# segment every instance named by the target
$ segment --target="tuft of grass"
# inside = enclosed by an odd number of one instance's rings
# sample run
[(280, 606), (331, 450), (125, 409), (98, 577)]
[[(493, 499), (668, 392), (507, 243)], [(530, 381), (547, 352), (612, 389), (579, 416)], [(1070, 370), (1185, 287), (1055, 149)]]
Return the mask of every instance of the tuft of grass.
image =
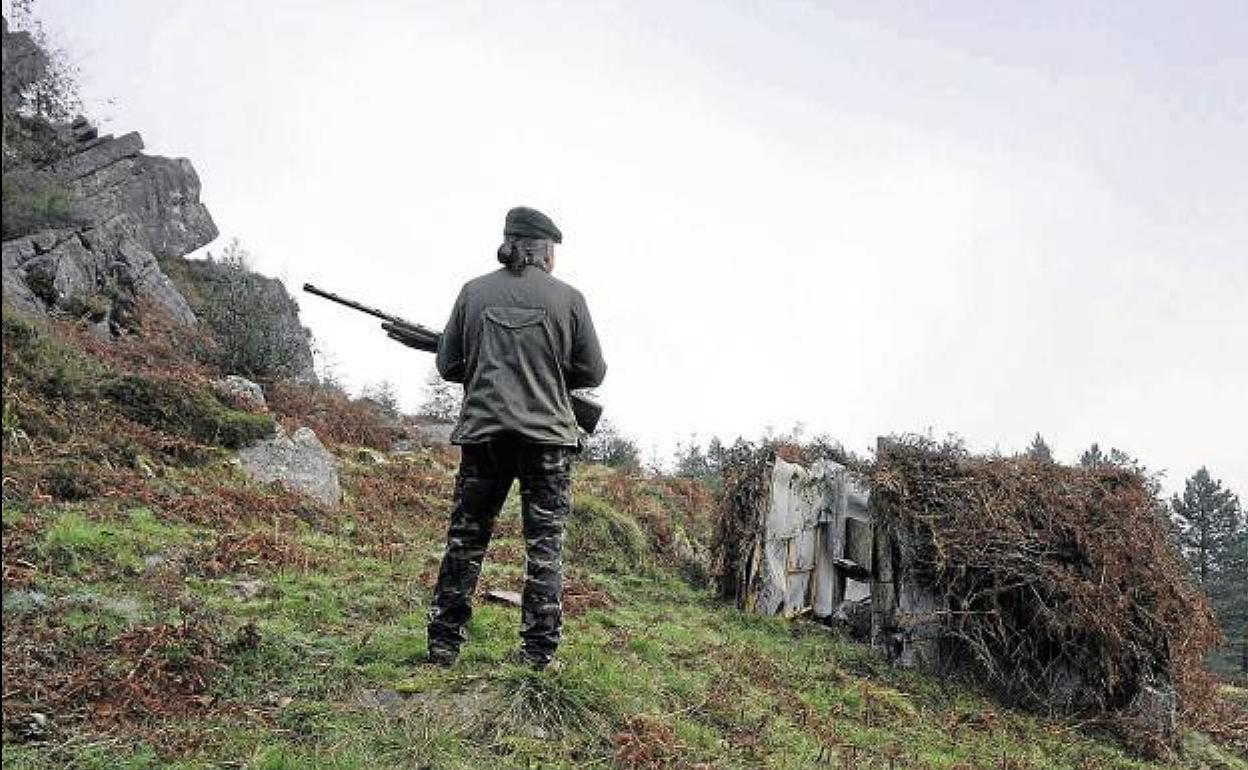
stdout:
[(645, 534), (635, 520), (621, 513), (603, 499), (589, 494), (576, 496), (567, 525), (567, 538), (565, 553), (570, 562), (587, 568), (620, 574), (647, 573), (654, 564)]
[(496, 741), (512, 736), (552, 739), (570, 736), (605, 735), (609, 721), (599, 710), (599, 703), (593, 691), (582, 686), (576, 678), (534, 672), (526, 667), (510, 665), (505, 667), (497, 679), (498, 692), (496, 701), (482, 716), (475, 732), (484, 738)]
[(323, 751), (302, 749), (288, 746), (275, 746), (260, 749), (246, 766), (255, 770), (371, 770), (376, 766), (366, 754), (353, 752), (345, 753), (336, 752), (332, 754)]
[(1182, 744), (1182, 755), (1186, 763), (1194, 767), (1207, 768), (1211, 770), (1248, 770), (1248, 757), (1237, 757), (1213, 743), (1207, 736), (1197, 733), (1193, 733), (1186, 736)]

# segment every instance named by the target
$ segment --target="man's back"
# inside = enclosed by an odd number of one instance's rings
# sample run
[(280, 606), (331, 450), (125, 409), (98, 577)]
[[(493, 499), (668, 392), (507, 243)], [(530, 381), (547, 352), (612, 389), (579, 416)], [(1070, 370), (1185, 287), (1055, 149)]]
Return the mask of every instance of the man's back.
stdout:
[(571, 462), (579, 437), (568, 390), (599, 385), (607, 370), (584, 298), (577, 290), (549, 276), (555, 262), (554, 245), (562, 242), (562, 233), (546, 215), (525, 206), (508, 211), (498, 258), (505, 268), (472, 280), (463, 287), (442, 336), (436, 361), (443, 378), (464, 384), (464, 404), (451, 441), (463, 445), (445, 550), (428, 612), (429, 662), (444, 666), (454, 665), (472, 612), (472, 598), (494, 525), (514, 480), (520, 480), (521, 515), (526, 554), (520, 630), (522, 658), (537, 670), (551, 664), (561, 639), (562, 551), (564, 530), (571, 508)]
[(579, 437), (567, 391), (600, 384), (607, 370), (586, 303), (580, 292), (533, 264), (518, 269), (502, 268), (469, 281), (461, 291), (445, 329), (438, 353), (438, 370), (445, 379), (465, 384), (463, 409), (451, 441), (461, 444), (479, 443), (506, 433), (534, 443), (575, 446)]

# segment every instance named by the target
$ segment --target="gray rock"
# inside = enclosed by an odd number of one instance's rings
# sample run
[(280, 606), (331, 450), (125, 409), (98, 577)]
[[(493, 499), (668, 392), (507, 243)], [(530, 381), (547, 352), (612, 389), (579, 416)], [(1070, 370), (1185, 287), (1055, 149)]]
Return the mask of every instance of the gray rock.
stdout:
[(342, 497), (338, 473), (332, 456), (321, 443), (312, 430), (302, 426), (289, 437), (279, 425), (275, 437), (254, 444), (239, 451), (239, 456), (243, 469), (255, 480), (266, 483), (276, 481), (328, 505), (337, 504)]
[(161, 262), (177, 273), (179, 289), (198, 298), (199, 319), (213, 336), (222, 342), (223, 364), (261, 377), (312, 382), (315, 378), (310, 332), (299, 321), (299, 306), (280, 280), (260, 275), (223, 262), (174, 258)]
[(262, 699), (263, 703), (270, 706), (274, 706), (278, 708), (285, 708), (292, 704), (294, 700), (291, 696), (285, 695), (275, 691), (270, 691), (265, 693)]
[(260, 580), (241, 580), (233, 583), (231, 587), (234, 597), (240, 601), (249, 601), (258, 597), (264, 591), (265, 583)]
[(67, 130), (70, 153), (42, 171), (67, 189), (75, 225), (40, 232), (3, 243), (3, 297), (13, 308), (29, 313), (52, 313), (88, 319), (107, 331), (119, 332), (133, 326), (134, 309), (144, 302), (154, 303), (178, 323), (189, 325), (197, 321), (188, 303), (161, 269), (157, 260), (182, 256), (212, 241), (218, 230), (199, 198), (200, 182), (189, 161), (142, 155), (142, 138), (135, 132), (118, 138), (94, 136), (94, 128), (85, 122)]
[(141, 244), (138, 224), (127, 215), (120, 215), (90, 229), (47, 231), (3, 243), (4, 299), (17, 309), (37, 313), (55, 313), (110, 323), (125, 328), (127, 316), (140, 300), (148, 300), (163, 308), (173, 320), (183, 324), (194, 324), (196, 319), (188, 304), (161, 270), (154, 255)]
[(143, 606), (139, 600), (133, 597), (125, 596), (114, 597), (101, 595), (93, 591), (85, 589), (71, 593), (60, 598), (57, 603), (60, 607), (86, 609), (112, 614), (129, 623), (137, 623), (143, 616)]
[(48, 73), (49, 57), (38, 45), (28, 31), (9, 32), (7, 19), (3, 19), (2, 38), (3, 36), (2, 56), (3, 84), (2, 88), (3, 108), (6, 114), (22, 104), (22, 92), (29, 86), (40, 80)]
[(101, 224), (120, 214), (126, 215), (134, 222), (134, 237), (144, 249), (160, 259), (185, 255), (212, 241), (219, 233), (205, 206), (199, 201), (200, 183), (193, 166), (186, 160), (141, 155), (142, 139), (133, 133), (118, 139), (110, 139), (63, 161), (56, 171), (75, 193), (74, 212), (90, 225)]
[(170, 562), (169, 557), (163, 554), (150, 554), (143, 557), (144, 567), (144, 572), (150, 574), (160, 569)]
[(855, 601), (845, 601), (837, 608), (832, 617), (833, 621), (844, 628), (850, 638), (857, 641), (866, 641), (870, 638), (871, 624), (871, 608), (869, 599)]
[[(76, 182), (90, 176), (94, 176), (94, 181), (88, 184), (87, 188), (108, 186), (107, 182), (102, 184), (101, 180), (121, 177), (120, 173), (113, 172), (105, 176), (98, 173), (126, 158), (136, 158), (144, 147), (143, 142), (138, 132), (131, 132), (119, 138), (105, 137), (105, 141), (93, 145), (89, 148), (66, 157), (50, 166), (48, 170), (61, 181), (68, 183)], [(115, 171), (126, 171), (126, 167)]]
[(421, 443), (415, 439), (407, 438), (401, 438), (392, 443), (389, 450), (392, 453), (411, 453), (419, 451), (423, 448)]
[(395, 709), (403, 705), (404, 699), (402, 695), (393, 689), (372, 689), (359, 691), (355, 699), (356, 705), (364, 708), (390, 710)]
[(526, 724), (521, 727), (520, 733), (525, 737), (541, 741), (550, 740), (552, 737), (549, 731), (543, 727), (537, 724)]
[(5, 242), (0, 247), (0, 251), (3, 267), (2, 273), (3, 299), (12, 309), (30, 314), (44, 313), (45, 305), (32, 289), (18, 268), (37, 255), (33, 240), (24, 238)]
[(236, 403), (242, 404), (260, 410), (267, 410), (267, 403), (261, 386), (254, 382), (239, 375), (231, 374), (222, 379), (214, 381), (213, 385), (217, 392)]
[(428, 446), (449, 446), (451, 434), (456, 426), (454, 421), (430, 421), (414, 425), (413, 429), (417, 440)]
[(63, 231), (51, 230), (46, 230), (31, 236), (31, 241), (36, 253), (40, 254), (49, 252), (68, 236)]
[(49, 605), (49, 597), (44, 593), (37, 590), (16, 590), (8, 592), (3, 595), (3, 609), (5, 613), (15, 613), (32, 612), (44, 609)]

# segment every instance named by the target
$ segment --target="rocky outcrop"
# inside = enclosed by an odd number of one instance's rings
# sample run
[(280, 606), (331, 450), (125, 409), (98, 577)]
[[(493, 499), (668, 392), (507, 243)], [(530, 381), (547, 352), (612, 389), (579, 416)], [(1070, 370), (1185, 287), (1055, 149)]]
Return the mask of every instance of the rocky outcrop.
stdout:
[(328, 452), (311, 429), (302, 426), (289, 436), (279, 427), (276, 436), (239, 450), (239, 458), (245, 471), (255, 480), (266, 483), (275, 481), (311, 497), (326, 505), (336, 505), (341, 499), (340, 482), (333, 456)]
[[(133, 132), (117, 138), (109, 136), (89, 138), (76, 144), (79, 150), (47, 169), (71, 189), (74, 200), (74, 214), (89, 227), (105, 226), (122, 216), (128, 220), (125, 226), (137, 244), (158, 259), (183, 256), (212, 241), (219, 234), (207, 209), (199, 200), (200, 181), (189, 160), (142, 155), (143, 143), (138, 133)], [(79, 135), (90, 137), (93, 132), (88, 130)], [(78, 126), (90, 128), (84, 121)]]
[(255, 274), (241, 261), (185, 260), (185, 256), (214, 240), (219, 232), (200, 197), (200, 181), (190, 161), (145, 155), (143, 140), (137, 133), (103, 136), (84, 118), (59, 122), (74, 99), (62, 99), (46, 111), (30, 95), (46, 86), (53, 95), (66, 89), (56, 58), (40, 48), (39, 35), (11, 31), (4, 25), (4, 206), (2, 262), (5, 309), (84, 320), (102, 337), (136, 330), (150, 308), (181, 326), (199, 323), (217, 344), (211, 354), (221, 369), (255, 378), (313, 380), (314, 374), (310, 332), (299, 323), (298, 306), (280, 281)]
[(103, 331), (117, 332), (131, 325), (135, 308), (147, 302), (164, 310), (172, 320), (185, 324), (195, 324), (195, 314), (159, 266), (158, 258), (182, 256), (213, 240), (218, 230), (199, 198), (200, 183), (189, 161), (142, 155), (142, 140), (136, 132), (119, 137), (101, 136), (84, 120), (59, 130), (71, 152), (40, 171), (69, 194), (74, 227), (45, 230), (3, 242), (3, 296), (12, 307), (29, 312), (63, 314), (87, 319)]
[(2, 19), (3, 29), (3, 75), (2, 94), (3, 108), (6, 113), (16, 109), (21, 105), (23, 91), (46, 75), (49, 64), (49, 57), (38, 45), (29, 32), (22, 31), (10, 32), (7, 19)]
[(188, 304), (161, 269), (157, 260), (185, 255), (215, 239), (218, 230), (199, 198), (200, 182), (189, 161), (144, 155), (142, 138), (136, 133), (100, 136), (94, 126), (81, 117), (69, 123), (54, 122), (29, 97), (32, 88), (65, 89), (51, 56), (29, 32), (9, 30), (7, 18), (3, 24), (3, 106), (5, 119), (4, 174), (3, 298), (10, 308), (32, 313), (66, 315), (86, 319), (103, 332), (120, 332), (135, 323), (135, 308), (150, 305), (161, 309), (176, 322), (192, 325), (197, 319)]

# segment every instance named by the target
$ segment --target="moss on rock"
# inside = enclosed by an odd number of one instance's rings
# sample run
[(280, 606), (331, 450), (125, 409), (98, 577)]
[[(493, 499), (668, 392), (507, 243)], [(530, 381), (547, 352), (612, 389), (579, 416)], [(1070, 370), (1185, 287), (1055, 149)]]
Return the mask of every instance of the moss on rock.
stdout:
[(192, 438), (200, 442), (234, 448), (274, 435), (275, 427), (272, 417), (235, 410), (225, 405), (210, 391), (179, 380), (149, 378), (136, 375), (124, 375), (109, 381), (104, 387), (104, 393), (131, 420), (165, 432)]

